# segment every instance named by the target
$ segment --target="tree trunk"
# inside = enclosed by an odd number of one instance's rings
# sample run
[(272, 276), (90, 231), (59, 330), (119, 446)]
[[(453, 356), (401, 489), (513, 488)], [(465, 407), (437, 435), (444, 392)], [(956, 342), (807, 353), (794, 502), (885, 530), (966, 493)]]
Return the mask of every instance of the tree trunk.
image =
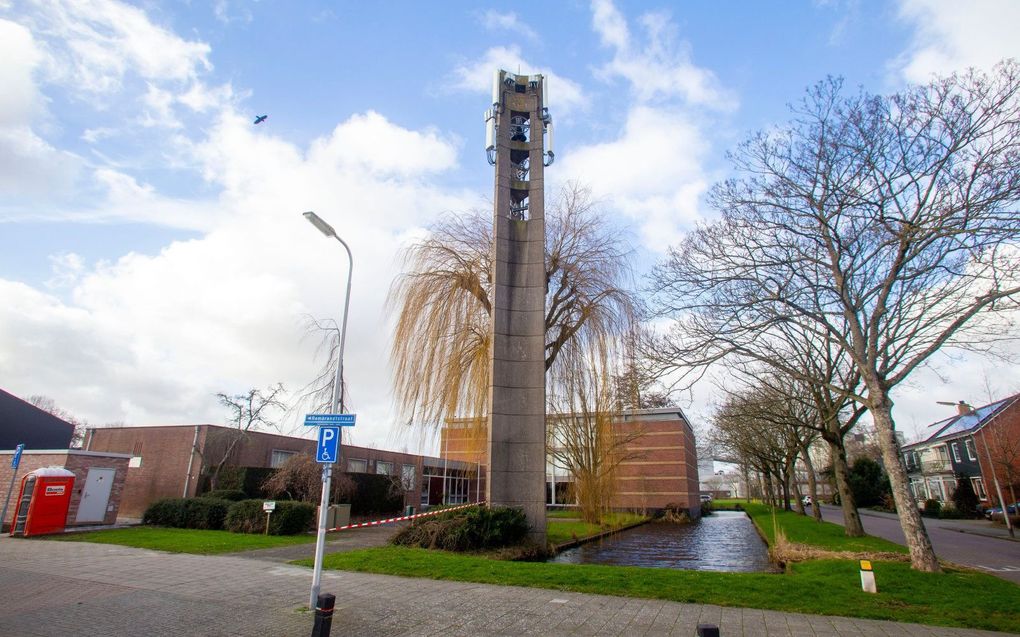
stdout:
[(870, 409), (878, 438), (886, 471), (890, 480), (893, 496), (910, 555), (912, 568), (924, 572), (942, 572), (931, 544), (918, 508), (909, 490), (909, 480), (899, 456), (898, 445), (895, 438), (894, 422), (891, 415), (892, 402), (882, 390), (869, 383), (869, 393), (875, 400)]
[(845, 449), (840, 438), (838, 443), (826, 436), (826, 440), (830, 447), (830, 452), (832, 467), (844, 520), (845, 534), (849, 537), (861, 537), (865, 535), (859, 513), (848, 480), (848, 466)]
[(775, 506), (773, 483), (770, 473), (766, 470), (763, 474), (763, 486), (765, 498), (764, 499), (766, 503), (771, 506)]
[(803, 460), (808, 474), (808, 483), (809, 491), (812, 503), (812, 514), (815, 520), (820, 521), (822, 520), (818, 495), (817, 488), (817, 483), (813, 466), (807, 446), (803, 446), (800, 451)]
[[(802, 515), (806, 515), (803, 505), (803, 500), (796, 477), (796, 460), (797, 454), (795, 453), (787, 462), (786, 468), (787, 472), (787, 480), (790, 487), (796, 507), (797, 512)], [(788, 503), (787, 508), (790, 508)]]

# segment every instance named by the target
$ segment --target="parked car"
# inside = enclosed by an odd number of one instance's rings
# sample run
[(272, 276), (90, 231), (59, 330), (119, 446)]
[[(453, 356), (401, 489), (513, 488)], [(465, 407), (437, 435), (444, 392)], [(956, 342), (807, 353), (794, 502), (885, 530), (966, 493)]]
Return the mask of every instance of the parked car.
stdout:
[(807, 507), (812, 505), (812, 500), (811, 496), (805, 496), (802, 498), (802, 502), (803, 506)]
[[(995, 515), (1002, 515), (1002, 505), (990, 508), (984, 510), (984, 517), (990, 520)], [(1018, 515), (1018, 511), (1020, 511), (1020, 502), (1016, 502), (1007, 506), (1008, 513), (1012, 517)]]
[(713, 498), (710, 494), (701, 494), (700, 497), (700, 501), (703, 502), (711, 503)]

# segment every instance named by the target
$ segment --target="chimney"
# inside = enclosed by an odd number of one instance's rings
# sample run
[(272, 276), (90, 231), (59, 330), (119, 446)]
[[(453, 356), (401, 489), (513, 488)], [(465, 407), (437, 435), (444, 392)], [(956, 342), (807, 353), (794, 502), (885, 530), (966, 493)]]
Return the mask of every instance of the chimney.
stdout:
[(967, 415), (974, 412), (974, 408), (965, 401), (960, 400), (957, 405), (958, 413), (960, 416)]

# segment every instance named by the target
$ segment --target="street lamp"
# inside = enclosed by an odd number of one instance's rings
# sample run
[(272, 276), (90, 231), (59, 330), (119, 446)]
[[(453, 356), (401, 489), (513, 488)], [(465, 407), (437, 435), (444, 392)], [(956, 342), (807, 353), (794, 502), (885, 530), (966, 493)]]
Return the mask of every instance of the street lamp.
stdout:
[[(353, 260), (350, 248), (344, 240), (337, 235), (333, 227), (313, 212), (303, 212), (304, 217), (327, 237), (336, 239), (345, 248), (349, 262), (348, 276), (342, 320), (336, 373), (333, 387), (331, 413), (343, 413), (343, 397), (342, 378), (344, 349), (350, 297), (353, 266)], [(327, 463), (323, 465), (322, 478), (322, 492), (320, 502), (315, 558), (309, 608), (314, 610), (321, 587), (321, 577), (326, 529), (326, 519), (331, 481), (332, 465)]]

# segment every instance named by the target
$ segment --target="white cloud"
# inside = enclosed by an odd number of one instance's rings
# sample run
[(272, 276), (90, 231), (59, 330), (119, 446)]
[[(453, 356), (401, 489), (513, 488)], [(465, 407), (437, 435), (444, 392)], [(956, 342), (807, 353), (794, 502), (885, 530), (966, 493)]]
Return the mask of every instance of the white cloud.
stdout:
[(48, 50), (50, 57), (49, 72), (62, 83), (87, 93), (108, 93), (119, 88), (126, 74), (133, 73), (146, 80), (185, 82), (212, 68), (208, 58), (210, 46), (202, 42), (185, 40), (165, 28), (153, 23), (142, 9), (112, 0), (51, 0), (36, 5), (32, 16), (28, 19), (33, 30), (46, 33)]
[(944, 74), (972, 67), (988, 69), (1005, 57), (1020, 57), (1020, 41), (1016, 36), (1016, 25), (1020, 23), (1020, 4), (1011, 0), (983, 0), (972, 2), (956, 2), (952, 0), (900, 0), (899, 17), (916, 28), (911, 47), (892, 63), (895, 72), (910, 82), (920, 83), (928, 81), (932, 74)]
[(0, 57), (5, 61), (0, 66), (0, 84), (3, 88), (0, 92), (0, 127), (23, 126), (30, 123), (36, 110), (43, 107), (44, 103), (32, 77), (41, 60), (41, 56), (29, 30), (16, 23), (0, 19)]
[(83, 259), (80, 255), (71, 252), (49, 256), (51, 267), (52, 277), (44, 283), (48, 288), (55, 289), (68, 287), (76, 283), (85, 269), (85, 264)]
[(708, 186), (708, 178), (701, 166), (708, 146), (701, 132), (687, 115), (663, 109), (639, 106), (631, 109), (619, 137), (611, 141), (576, 148), (562, 157), (560, 177), (591, 185), (596, 195), (604, 198), (640, 227), (642, 246), (655, 251), (662, 251), (679, 240), (683, 231), (699, 218), (699, 198)]
[(443, 211), (469, 209), (476, 201), (476, 195), (434, 187), (429, 175), (455, 166), (456, 147), (435, 131), (402, 129), (375, 113), (356, 114), (303, 149), (252, 127), (246, 117), (228, 111), (191, 152), (220, 194), (211, 201), (172, 201), (131, 175), (107, 168), (95, 175), (106, 186), (111, 209), (125, 218), (154, 220), (161, 214), (194, 215), (185, 225), (205, 224), (200, 238), (174, 242), (154, 255), (130, 253), (111, 263), (85, 266), (70, 256), (55, 260), (54, 284), (69, 285), (59, 297), (0, 278), (0, 377), (12, 379), (6, 389), (24, 395), (42, 393), (53, 396), (63, 407), (95, 423), (122, 421), (132, 424), (219, 422), (221, 415), (212, 393), (238, 391), (282, 381), (295, 390), (315, 375), (314, 342), (302, 339), (301, 314), (337, 318), (347, 271), (342, 249), (309, 226), (299, 213), (313, 208), (333, 225), (354, 250), (354, 275), (346, 363), (359, 420), (355, 442), (386, 442), (393, 422), (386, 348), (389, 333), (382, 305), (396, 268), (395, 257), (406, 234), (427, 223)]
[(585, 110), (587, 98), (580, 85), (547, 69), (537, 67), (524, 60), (519, 46), (514, 45), (507, 47), (499, 46), (488, 49), (482, 57), (472, 62), (467, 62), (458, 66), (454, 70), (455, 81), (452, 88), (491, 95), (494, 70), (501, 69), (516, 72), (519, 67), (521, 74), (544, 74), (547, 78), (547, 83), (550, 109), (554, 117), (567, 116), (575, 110)]
[(600, 76), (622, 78), (630, 84), (632, 93), (640, 101), (681, 98), (694, 105), (727, 110), (735, 108), (736, 100), (729, 92), (723, 89), (712, 72), (693, 63), (690, 44), (678, 38), (676, 27), (665, 13), (648, 13), (639, 17), (646, 39), (643, 45), (637, 44), (632, 36), (626, 20), (610, 0), (592, 0), (593, 26), (603, 45), (613, 50), (613, 59), (600, 69)]
[(504, 30), (512, 32), (515, 35), (522, 36), (530, 40), (535, 41), (539, 39), (536, 31), (518, 17), (516, 13), (512, 12), (503, 13), (490, 9), (479, 16), (479, 20), (484, 27), (489, 30)]

